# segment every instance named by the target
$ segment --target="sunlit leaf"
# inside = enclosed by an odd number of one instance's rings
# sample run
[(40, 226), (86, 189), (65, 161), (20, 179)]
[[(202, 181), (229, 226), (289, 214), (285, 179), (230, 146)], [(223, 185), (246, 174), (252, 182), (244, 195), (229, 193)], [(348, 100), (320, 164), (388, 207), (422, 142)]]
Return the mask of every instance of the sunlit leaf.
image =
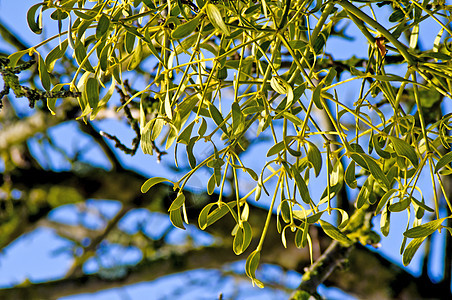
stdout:
[(446, 218), (444, 218), (435, 220), (429, 222), (412, 228), (403, 233), (408, 238), (424, 238), (432, 234), (439, 229)]
[(328, 236), (342, 244), (347, 247), (352, 245), (353, 241), (351, 240), (338, 229), (334, 226), (326, 221), (320, 220), (320, 224), (323, 230)]
[(406, 158), (411, 162), (414, 167), (418, 167), (418, 157), (413, 147), (403, 140), (400, 139), (393, 136), (389, 136), (389, 140), (390, 139), (395, 151), (396, 151), (397, 155), (402, 156)]
[(162, 182), (173, 182), (163, 177), (154, 177), (145, 181), (141, 187), (141, 191), (142, 193), (146, 193), (151, 187)]
[(172, 224), (176, 227), (181, 229), (185, 229), (184, 224), (181, 213), (180, 209), (175, 209), (177, 210), (171, 210), (170, 213), (170, 220)]
[(183, 193), (179, 193), (175, 200), (173, 201), (168, 210), (169, 212), (177, 209), (181, 208), (185, 202), (185, 197)]
[(449, 152), (440, 158), (435, 167), (435, 173), (436, 173), (440, 170), (447, 165), (449, 165), (452, 161), (452, 152)]
[(419, 248), (421, 244), (422, 244), (426, 237), (422, 237), (420, 238), (416, 238), (411, 241), (406, 248), (403, 254), (403, 264), (404, 266), (408, 266), (410, 263), (413, 257)]
[(214, 4), (208, 3), (206, 8), (206, 12), (209, 19), (214, 26), (221, 32), (227, 36), (231, 35), (230, 34), (228, 27), (226, 25), (223, 20), (222, 15), (218, 9)]

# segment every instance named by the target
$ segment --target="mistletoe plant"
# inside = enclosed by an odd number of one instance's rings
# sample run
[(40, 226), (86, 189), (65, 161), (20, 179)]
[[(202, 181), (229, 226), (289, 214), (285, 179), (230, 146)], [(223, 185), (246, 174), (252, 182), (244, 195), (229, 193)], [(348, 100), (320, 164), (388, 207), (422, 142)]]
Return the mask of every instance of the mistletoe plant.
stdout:
[[(205, 186), (209, 194), (219, 191), (218, 201), (206, 204), (199, 216), (199, 228), (204, 229), (228, 214), (234, 218), (232, 250), (238, 255), (247, 250), (254, 238), (259, 241), (246, 260), (246, 273), (256, 285), (263, 286), (255, 275), (272, 215), (276, 208), (282, 244), (286, 246), (286, 232), (293, 231), (297, 247), (312, 247), (309, 227), (319, 225), (334, 241), (333, 246), (342, 251), (357, 243), (377, 245), (381, 237), (371, 229), (373, 217), (380, 215), (381, 235), (388, 236), (392, 214), (405, 212), (409, 215), (401, 250), (404, 265), (408, 265), (423, 241), (436, 231), (444, 229), (452, 233), (452, 229), (444, 224), (452, 209), (451, 202), (445, 190), (444, 177), (451, 174), (450, 130), (452, 113), (442, 114), (442, 102), (451, 101), (452, 85), (451, 7), (440, 0), (365, 1), (331, 0), (263, 0), (259, 1), (241, 0), (109, 0), (103, 1), (69, 0), (48, 0), (31, 6), (27, 15), (29, 27), (35, 34), (42, 34), (44, 25), (58, 28), (58, 33), (29, 49), (12, 54), (2, 70), (15, 70), (27, 54), (35, 57), (43, 90), (42, 97), (50, 111), (55, 111), (57, 92), (67, 90), (77, 97), (81, 111), (80, 118), (94, 120), (99, 113), (112, 105), (109, 101), (117, 88), (121, 96), (121, 109), (125, 110), (136, 135), (134, 149), (140, 144), (145, 154), (166, 154), (156, 146), (174, 147), (174, 163), (178, 165), (178, 152), (182, 147), (186, 150), (190, 170), (176, 182), (162, 177), (149, 178), (140, 188), (144, 194), (159, 182), (170, 182), (178, 194), (169, 208), (170, 219), (175, 226), (183, 229), (188, 222), (184, 192), (187, 182), (202, 168), (210, 170), (211, 177)], [(333, 38), (350, 39), (346, 32), (351, 27), (359, 30), (358, 40), (368, 47), (366, 53), (341, 59), (326, 51)], [(259, 171), (250, 167), (251, 161), (244, 155), (252, 151), (248, 146), (255, 138), (268, 137), (272, 140), (265, 143), (267, 162)], [(262, 191), (269, 196), (268, 216), (263, 224), (249, 224), (249, 201), (259, 201)], [(423, 170), (430, 175), (430, 184), (434, 199), (425, 199), (419, 185)], [(58, 76), (58, 65), (68, 59), (76, 61), (78, 67), (66, 78)], [(323, 177), (324, 190), (319, 198), (312, 193), (312, 177)], [(142, 74), (146, 81), (133, 86), (126, 80), (129, 72)], [(210, 155), (200, 158), (195, 148), (205, 144), (214, 149)], [(245, 174), (254, 181), (254, 189), (244, 189), (240, 182)], [(344, 200), (344, 193), (357, 195), (352, 208)], [(420, 38), (435, 28), (435, 40), (425, 42)], [(302, 278), (307, 283), (316, 270), (317, 261)], [(449, 213), (440, 216), (442, 198)], [(357, 90), (353, 99), (343, 93), (348, 89)], [(337, 222), (330, 221), (332, 212), (338, 215)], [(258, 237), (252, 230), (259, 227), (263, 228)], [(132, 108), (140, 112), (135, 116), (129, 112)], [(226, 196), (225, 188), (232, 191), (233, 196)], [(121, 144), (115, 136), (103, 134)], [(49, 11), (51, 20), (43, 22)]]

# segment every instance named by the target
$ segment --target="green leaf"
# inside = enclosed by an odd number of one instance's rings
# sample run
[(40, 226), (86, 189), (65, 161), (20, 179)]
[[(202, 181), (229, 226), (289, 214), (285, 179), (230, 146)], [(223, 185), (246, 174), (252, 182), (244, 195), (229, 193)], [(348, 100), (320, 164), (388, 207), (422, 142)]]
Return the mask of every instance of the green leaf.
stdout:
[(231, 109), (232, 115), (232, 126), (233, 130), (232, 131), (234, 136), (236, 136), (240, 134), (245, 128), (245, 118), (242, 112), (238, 103), (234, 102)]
[[(201, 212), (198, 221), (200, 227), (203, 231), (207, 226), (209, 226), (213, 224), (224, 216), (228, 213), (231, 212), (232, 208), (234, 208), (236, 204), (236, 201), (232, 201), (227, 203), (222, 202), (221, 205), (211, 212), (210, 211), (210, 210), (213, 205), (219, 205), (216, 203), (211, 203), (205, 206)], [(232, 216), (236, 219), (235, 215)]]
[(198, 220), (199, 227), (202, 231), (203, 230), (208, 226), (208, 218), (210, 210), (212, 206), (216, 205), (216, 203), (209, 203), (203, 208), (199, 215)]
[(452, 160), (452, 152), (450, 152), (444, 155), (444, 156), (440, 158), (435, 167), (435, 173), (436, 173), (440, 170), (447, 165), (449, 165)]
[(425, 204), (423, 199), (422, 198), (422, 202), (418, 200), (414, 197), (411, 197), (411, 200), (417, 205), (423, 209), (429, 212), (435, 212), (434, 209), (431, 208)]
[(306, 204), (311, 204), (312, 202), (312, 200), (310, 196), (309, 191), (305, 182), (303, 178), (300, 174), (298, 170), (294, 167), (292, 167), (292, 174), (295, 181), (296, 185), (297, 186), (302, 199)]
[(281, 141), (272, 146), (268, 151), (266, 156), (268, 157), (276, 154), (285, 149), (285, 146), (284, 141)]
[(254, 250), (248, 257), (246, 261), (245, 270), (248, 277), (252, 279), (253, 286), (256, 284), (258, 287), (263, 288), (263, 286), (262, 282), (257, 279), (256, 278), (255, 273), (259, 264), (260, 258), (260, 251), (258, 250)]
[(38, 65), (39, 75), (43, 88), (47, 91), (51, 90), (50, 89), (51, 83), (51, 79), (49, 73), (48, 73), (46, 65), (40, 54), (39, 56)]
[(314, 168), (316, 177), (318, 177), (320, 173), (322, 166), (322, 157), (320, 151), (315, 144), (312, 143), (308, 141), (306, 141), (308, 145), (308, 149), (307, 154), (308, 160), (312, 165)]
[(170, 220), (173, 225), (178, 228), (186, 230), (185, 229), (180, 209), (177, 209), (175, 210), (170, 211)]
[(316, 213), (311, 216), (307, 217), (306, 221), (307, 221), (308, 224), (313, 224), (317, 222), (321, 217), (325, 211), (321, 211), (317, 213)]
[(271, 78), (270, 83), (271, 87), (278, 93), (280, 94), (284, 94), (288, 93), (288, 89), (290, 88), (291, 89), (290, 85), (283, 79), (280, 77), (276, 77), (276, 76)]
[(47, 67), (49, 72), (52, 72), (54, 65), (55, 61), (63, 57), (66, 52), (68, 45), (68, 41), (67, 39), (50, 51), (45, 60), (45, 63)]
[(177, 139), (178, 144), (179, 143), (182, 143), (186, 145), (188, 145), (190, 141), (193, 128), (195, 124), (195, 121), (192, 121), (182, 132)]
[(95, 35), (96, 39), (101, 39), (108, 30), (110, 25), (110, 20), (108, 16), (104, 14), (103, 13), (99, 19), (98, 24), (96, 28), (96, 32)]
[(228, 28), (224, 22), (221, 14), (217, 7), (214, 4), (208, 3), (206, 9), (207, 15), (210, 21), (214, 27), (227, 36), (231, 35), (228, 29)]
[(75, 56), (77, 62), (83, 69), (92, 73), (94, 73), (95, 72), (88, 59), (85, 60), (85, 59), (87, 55), (86, 50), (82, 42), (79, 42), (75, 48), (74, 50)]
[(416, 238), (411, 241), (406, 248), (403, 254), (403, 264), (404, 266), (408, 266), (412, 259), (414, 255), (418, 249), (425, 239), (427, 237), (423, 237), (421, 238)]
[(393, 13), (389, 16), (389, 21), (392, 22), (397, 22), (405, 18), (405, 15), (403, 11), (399, 9), (395, 9)]
[(382, 213), (380, 221), (380, 227), (381, 231), (384, 236), (388, 236), (390, 228), (390, 215), (391, 213), (387, 207), (385, 207)]
[(397, 190), (395, 189), (390, 189), (382, 196), (377, 207), (375, 211), (375, 214), (377, 214), (381, 211), (388, 201)]
[(29, 53), (29, 51), (27, 48), (26, 50), (20, 51), (12, 54), (8, 56), (9, 62), (8, 66), (12, 68), (14, 68), (17, 64), (20, 59), (25, 55)]
[(143, 58), (142, 51), (142, 39), (138, 40), (137, 45), (134, 49), (133, 52), (133, 54), (127, 66), (127, 70), (129, 71), (133, 70), (137, 67), (139, 66), (142, 61), (142, 56)]
[(178, 26), (172, 31), (171, 35), (172, 39), (181, 39), (186, 37), (190, 35), (196, 28), (199, 24), (200, 19), (201, 18), (197, 17), (201, 15), (200, 13), (199, 15), (191, 20), (182, 24)]
[(235, 234), (233, 242), (233, 250), (237, 256), (241, 254), (246, 250), (250, 243), (252, 239), (252, 230), (250, 224), (246, 221), (244, 221), (238, 228)]
[(92, 77), (88, 78), (86, 83), (85, 88), (86, 97), (90, 106), (92, 110), (97, 109), (97, 108), (99, 101), (99, 88), (98, 81), (95, 77)]
[(389, 210), (392, 212), (400, 212), (405, 210), (410, 205), (411, 201), (410, 197), (405, 197), (407, 198), (404, 198), (400, 201), (392, 204), (389, 206)]
[(291, 208), (288, 201), (287, 200), (283, 200), (280, 205), (281, 209), (281, 216), (285, 223), (289, 223), (291, 219), (290, 220), (291, 212)]
[[(369, 202), (370, 196), (371, 192), (372, 194), (373, 186), (373, 180), (369, 180), (372, 178), (370, 177), (368, 177), (368, 178), (365, 182), (360, 190), (360, 191), (356, 200), (356, 208), (359, 209), (365, 204)], [(372, 186), (371, 184), (372, 182)]]
[(355, 173), (355, 162), (353, 161), (352, 160), (346, 170), (345, 175), (345, 181), (348, 186), (353, 189), (357, 188), (357, 183)]
[(173, 201), (168, 210), (168, 212), (178, 209), (183, 206), (183, 205), (185, 202), (185, 197), (183, 193), (179, 193), (175, 200)]
[(303, 123), (299, 118), (292, 114), (286, 111), (285, 110), (282, 114), (287, 120), (291, 121), (294, 125), (301, 126)]
[(418, 157), (413, 147), (411, 146), (405, 141), (393, 136), (389, 136), (389, 140), (390, 139), (395, 151), (396, 151), (397, 155), (402, 156), (408, 159), (416, 169), (417, 165), (418, 167)]
[(145, 181), (141, 187), (141, 191), (142, 193), (146, 193), (151, 187), (162, 182), (169, 182), (173, 183), (172, 181), (162, 177), (154, 177)]
[(209, 178), (207, 185), (207, 193), (210, 195), (212, 195), (214, 191), (215, 187), (215, 174), (211, 174), (213, 175)]
[(192, 137), (194, 138), (191, 138), (186, 148), (187, 150), (187, 154), (189, 161), (190, 166), (193, 170), (196, 166), (196, 159), (193, 153), (193, 148), (195, 144), (196, 140), (197, 142), (197, 137)]
[(223, 122), (224, 120), (220, 112), (216, 107), (215, 105), (210, 102), (208, 102), (209, 104), (209, 113), (211, 117), (214, 121), (217, 126), (219, 126), (221, 125), (220, 129), (227, 135), (227, 130), (225, 125)]
[(37, 10), (45, 3), (39, 3), (34, 5), (28, 10), (27, 15), (27, 20), (29, 28), (36, 34), (40, 34), (42, 33), (42, 29), (41, 25), (42, 25), (39, 19), (42, 17), (41, 14), (36, 19), (36, 14)]
[(446, 218), (444, 218), (435, 220), (429, 222), (412, 228), (404, 232), (404, 236), (408, 238), (424, 238), (432, 234), (441, 227), (441, 225)]
[(149, 121), (150, 125), (153, 125), (149, 127), (151, 130), (151, 136), (150, 136), (152, 141), (155, 141), (158, 137), (163, 129), (164, 121), (164, 120), (159, 118)]
[(359, 165), (365, 169), (369, 171), (382, 187), (387, 189), (390, 188), (390, 183), (385, 175), (379, 166), (375, 159), (366, 154), (362, 153), (353, 153), (352, 155), (351, 153), (351, 158)]
[[(239, 227), (235, 233), (233, 241), (233, 250), (236, 255), (240, 255), (243, 251), (242, 249), (243, 243), (243, 232), (242, 228)], [(238, 225), (235, 226), (238, 227)]]
[(338, 229), (334, 226), (326, 221), (320, 220), (320, 224), (323, 230), (328, 236), (344, 245), (344, 246), (348, 247), (352, 245), (353, 241), (351, 240), (346, 236)]
[(318, 109), (322, 110), (323, 108), (322, 102), (321, 99), (322, 95), (321, 97), (322, 85), (320, 84), (316, 86), (312, 94), (312, 100)]

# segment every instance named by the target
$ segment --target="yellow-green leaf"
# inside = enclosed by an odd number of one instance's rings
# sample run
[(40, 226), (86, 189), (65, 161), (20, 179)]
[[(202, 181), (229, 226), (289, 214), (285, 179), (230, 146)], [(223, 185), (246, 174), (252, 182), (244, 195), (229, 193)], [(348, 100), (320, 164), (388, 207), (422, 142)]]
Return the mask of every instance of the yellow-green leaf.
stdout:
[(441, 157), (441, 158), (437, 163), (435, 167), (435, 173), (436, 173), (440, 170), (445, 166), (449, 164), (452, 160), (452, 152), (450, 152)]
[(308, 148), (307, 154), (308, 160), (312, 165), (314, 168), (316, 177), (318, 177), (320, 173), (322, 166), (322, 157), (320, 151), (315, 144), (312, 143), (308, 141), (307, 140)]
[(96, 33), (95, 35), (96, 39), (99, 39), (107, 32), (110, 25), (110, 20), (108, 16), (104, 14), (103, 13), (99, 19), (98, 24), (96, 28)]
[(228, 29), (228, 28), (224, 22), (221, 14), (217, 7), (214, 4), (208, 3), (206, 7), (206, 9), (207, 15), (213, 26), (227, 36), (231, 35)]
[[(181, 39), (188, 36), (195, 30), (199, 23), (199, 17), (195, 17), (195, 18), (176, 27), (172, 32), (171, 37), (174, 39)], [(200, 15), (201, 14), (197, 15), (200, 16)]]
[(38, 34), (42, 33), (42, 28), (39, 19), (41, 16), (39, 15), (37, 20), (36, 15), (37, 10), (45, 3), (39, 3), (34, 5), (28, 10), (27, 15), (27, 20), (29, 27), (34, 33)]
[(50, 89), (51, 83), (51, 79), (49, 74), (45, 63), (41, 56), (39, 54), (39, 58), (38, 65), (39, 75), (43, 88), (47, 91), (51, 90)]
[(424, 238), (432, 234), (437, 230), (439, 229), (442, 223), (446, 218), (444, 218), (435, 220), (429, 222), (412, 228), (403, 233), (408, 238)]
[(185, 197), (183, 193), (180, 193), (172, 203), (170, 206), (168, 210), (169, 212), (180, 208), (185, 202)]
[(420, 238), (416, 238), (411, 241), (406, 248), (403, 254), (403, 265), (406, 266), (410, 263), (414, 255), (418, 249), (425, 239), (427, 237), (424, 237)]
[(141, 187), (141, 191), (142, 193), (146, 193), (151, 187), (162, 182), (171, 182), (172, 184), (172, 181), (162, 177), (154, 177), (145, 181)]
[(333, 239), (339, 242), (345, 246), (351, 246), (354, 242), (351, 240), (346, 236), (338, 229), (334, 226), (326, 221), (320, 220), (320, 224), (325, 233)]
[(176, 227), (181, 229), (185, 229), (183, 222), (183, 221), (180, 209), (178, 209), (170, 211), (170, 220), (172, 224)]
[(87, 98), (89, 105), (93, 110), (97, 108), (99, 100), (99, 86), (98, 81), (95, 77), (91, 77), (87, 79), (87, 81), (85, 87), (86, 98)]
[(282, 141), (274, 145), (269, 149), (267, 153), (267, 157), (274, 155), (278, 153), (284, 149), (285, 148), (284, 141)]
[(411, 146), (405, 141), (393, 136), (389, 136), (389, 140), (390, 139), (395, 151), (396, 151), (397, 155), (402, 156), (406, 158), (411, 162), (414, 167), (418, 167), (418, 157), (413, 147)]

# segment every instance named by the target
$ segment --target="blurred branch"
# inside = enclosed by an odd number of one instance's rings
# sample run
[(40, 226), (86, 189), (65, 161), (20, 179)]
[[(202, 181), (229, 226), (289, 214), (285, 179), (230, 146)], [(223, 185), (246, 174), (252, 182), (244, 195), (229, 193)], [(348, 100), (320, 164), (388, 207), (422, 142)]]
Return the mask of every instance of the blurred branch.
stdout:
[(128, 212), (133, 208), (128, 205), (122, 207), (120, 211), (109, 221), (102, 232), (94, 237), (93, 238), (88, 246), (83, 249), (84, 252), (83, 255), (75, 260), (73, 265), (67, 273), (66, 277), (74, 277), (74, 275), (82, 274), (83, 270), (82, 269), (84, 263), (94, 254), (96, 249), (102, 241), (106, 239), (109, 233), (116, 227), (118, 223), (124, 216)]
[(113, 169), (118, 170), (123, 170), (122, 164), (120, 162), (117, 156), (108, 144), (107, 144), (102, 136), (97, 129), (95, 129), (91, 122), (78, 122), (79, 126), (82, 131), (87, 134), (94, 139), (94, 140), (101, 148), (106, 155), (112, 165)]
[(17, 34), (13, 34), (11, 30), (5, 26), (1, 20), (0, 21), (0, 35), (3, 39), (3, 40), (11, 45), (19, 51), (25, 50), (29, 48), (29, 46), (25, 45), (25, 43), (17, 38), (18, 36)]

